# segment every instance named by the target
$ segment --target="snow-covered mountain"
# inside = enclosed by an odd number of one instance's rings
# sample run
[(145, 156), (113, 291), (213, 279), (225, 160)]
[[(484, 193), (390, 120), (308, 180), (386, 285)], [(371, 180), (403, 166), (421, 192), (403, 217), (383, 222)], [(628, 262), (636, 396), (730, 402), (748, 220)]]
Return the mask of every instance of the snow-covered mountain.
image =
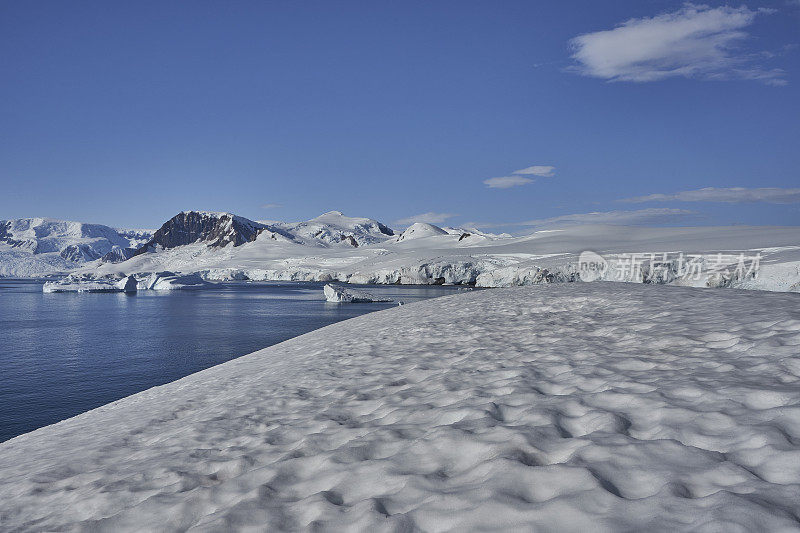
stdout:
[(441, 235), (446, 235), (449, 233), (441, 228), (430, 223), (416, 222), (410, 226), (397, 238), (397, 242), (423, 238)]
[(600, 255), (603, 269), (592, 278), (599, 280), (790, 291), (800, 291), (800, 227), (743, 227), (648, 228), (593, 225), (542, 231), (520, 238), (461, 228), (442, 228), (426, 223), (413, 224), (398, 236), (388, 226), (368, 218), (348, 217), (336, 210), (300, 223), (256, 222), (233, 214), (184, 211), (172, 218), (151, 235), (146, 232), (122, 232), (103, 226), (34, 219), (3, 222), (0, 243), (0, 275), (33, 276), (59, 272), (72, 272), (80, 279), (118, 279), (131, 274), (143, 275), (155, 272), (197, 273), (208, 280), (257, 280), (338, 281), (351, 283), (466, 284), (488, 287), (585, 280), (581, 274), (583, 252), (591, 251)]
[(183, 211), (166, 222), (155, 232), (150, 240), (141, 249), (139, 253), (144, 253), (162, 249), (168, 249), (200, 242), (207, 243), (209, 247), (216, 248), (231, 244), (235, 247), (255, 240), (261, 231), (271, 228), (266, 225), (229, 213), (219, 213), (196, 211)]
[(599, 280), (790, 291), (800, 291), (800, 227), (741, 227), (654, 228), (593, 225), (543, 231), (519, 238), (458, 228), (443, 229), (427, 223), (415, 223), (397, 237), (385, 226), (373, 220), (348, 217), (333, 211), (303, 223), (260, 223), (244, 220), (247, 228), (255, 227), (239, 245), (215, 246), (218, 231), (207, 231), (207, 238), (199, 238), (182, 226), (172, 228), (186, 238), (142, 249), (136, 256), (119, 264), (87, 265), (79, 273), (85, 277), (113, 277), (162, 271), (197, 273), (209, 280), (247, 279), (252, 280), (337, 281), (352, 283), (463, 284), (491, 287), (582, 280), (580, 261), (583, 251), (602, 253), (605, 269), (594, 278)]
[(355, 247), (373, 244), (385, 241), (394, 236), (394, 231), (387, 226), (375, 220), (357, 217), (348, 217), (337, 211), (330, 211), (308, 221), (297, 223), (283, 223), (278, 225), (296, 238), (308, 244), (327, 246), (326, 245), (342, 244), (346, 246)]
[(137, 247), (150, 238), (148, 230), (118, 230), (104, 225), (40, 218), (23, 218), (25, 219), (0, 220), (0, 275), (8, 276), (31, 277), (69, 271), (79, 267), (86, 263), (123, 249)]
[[(118, 264), (142, 255), (159, 254), (160, 259), (183, 256), (191, 249), (210, 257), (228, 257), (234, 254), (227, 248), (237, 248), (261, 238), (268, 245), (292, 243), (290, 255), (316, 248), (340, 248), (351, 249), (381, 242), (394, 238), (394, 232), (387, 226), (375, 220), (359, 217), (348, 217), (337, 211), (331, 211), (308, 221), (293, 223), (257, 222), (228, 212), (183, 211), (165, 222), (158, 230), (118, 229), (98, 225), (43, 219), (27, 219), (0, 221), (0, 275), (30, 277), (67, 273), (92, 261), (92, 268), (108, 264)], [(173, 251), (168, 257), (162, 253)]]

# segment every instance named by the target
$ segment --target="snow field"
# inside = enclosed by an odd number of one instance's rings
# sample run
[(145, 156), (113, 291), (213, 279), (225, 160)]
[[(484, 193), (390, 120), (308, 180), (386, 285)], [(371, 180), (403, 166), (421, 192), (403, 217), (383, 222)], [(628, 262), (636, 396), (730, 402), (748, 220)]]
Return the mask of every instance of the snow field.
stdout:
[(800, 320), (798, 295), (610, 283), (552, 285), (470, 292), (402, 306), (339, 323), (0, 444), (0, 525), (9, 530), (244, 530), (353, 529), (379, 531), (535, 530), (540, 531), (800, 531)]

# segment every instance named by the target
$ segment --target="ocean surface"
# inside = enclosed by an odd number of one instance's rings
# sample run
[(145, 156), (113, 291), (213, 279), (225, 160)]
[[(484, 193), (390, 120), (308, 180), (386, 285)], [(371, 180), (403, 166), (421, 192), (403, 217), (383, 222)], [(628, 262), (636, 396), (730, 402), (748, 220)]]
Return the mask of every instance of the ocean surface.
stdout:
[(190, 291), (141, 291), (134, 295), (115, 293), (72, 293), (42, 294), (41, 282), (0, 279), (0, 442), (43, 426), (51, 424), (145, 389), (175, 380), (187, 375), (336, 322), (396, 305), (398, 300), (406, 303), (457, 292), (459, 288), (436, 286), (372, 286), (365, 289), (376, 295), (395, 299), (394, 303), (333, 304), (325, 302), (321, 283), (268, 282), (264, 283), (223, 283), (206, 290)]

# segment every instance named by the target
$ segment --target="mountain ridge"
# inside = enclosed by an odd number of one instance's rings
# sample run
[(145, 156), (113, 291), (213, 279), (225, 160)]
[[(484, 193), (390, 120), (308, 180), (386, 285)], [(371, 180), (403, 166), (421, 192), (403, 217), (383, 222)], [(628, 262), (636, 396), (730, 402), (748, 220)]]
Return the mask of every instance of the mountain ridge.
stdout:
[(136, 230), (116, 229), (109, 226), (43, 217), (24, 218), (0, 220), (0, 274), (5, 276), (32, 277), (68, 272), (111, 253), (116, 253), (121, 249), (138, 247), (150, 237), (147, 230)]

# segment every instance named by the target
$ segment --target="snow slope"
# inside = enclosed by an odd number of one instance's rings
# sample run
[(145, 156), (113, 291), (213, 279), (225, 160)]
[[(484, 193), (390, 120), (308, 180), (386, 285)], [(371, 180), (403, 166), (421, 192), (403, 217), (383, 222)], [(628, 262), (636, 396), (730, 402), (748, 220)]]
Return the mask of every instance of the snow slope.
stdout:
[(797, 295), (625, 284), (596, 283), (542, 286), (466, 293), (399, 307), (344, 321), (0, 444), (0, 522), (5, 530), (177, 531), (350, 529), (381, 531), (539, 530), (546, 531), (795, 531), (800, 529), (800, 325)]
[(444, 235), (448, 235), (448, 232), (441, 228), (432, 224), (421, 222), (416, 222), (410, 226), (397, 238), (397, 242), (439, 236)]
[(30, 277), (68, 271), (74, 269), (87, 262), (95, 260), (110, 252), (138, 246), (149, 238), (148, 230), (118, 230), (102, 225), (42, 218), (29, 218), (25, 219), (0, 220), (0, 275), (23, 277)]

